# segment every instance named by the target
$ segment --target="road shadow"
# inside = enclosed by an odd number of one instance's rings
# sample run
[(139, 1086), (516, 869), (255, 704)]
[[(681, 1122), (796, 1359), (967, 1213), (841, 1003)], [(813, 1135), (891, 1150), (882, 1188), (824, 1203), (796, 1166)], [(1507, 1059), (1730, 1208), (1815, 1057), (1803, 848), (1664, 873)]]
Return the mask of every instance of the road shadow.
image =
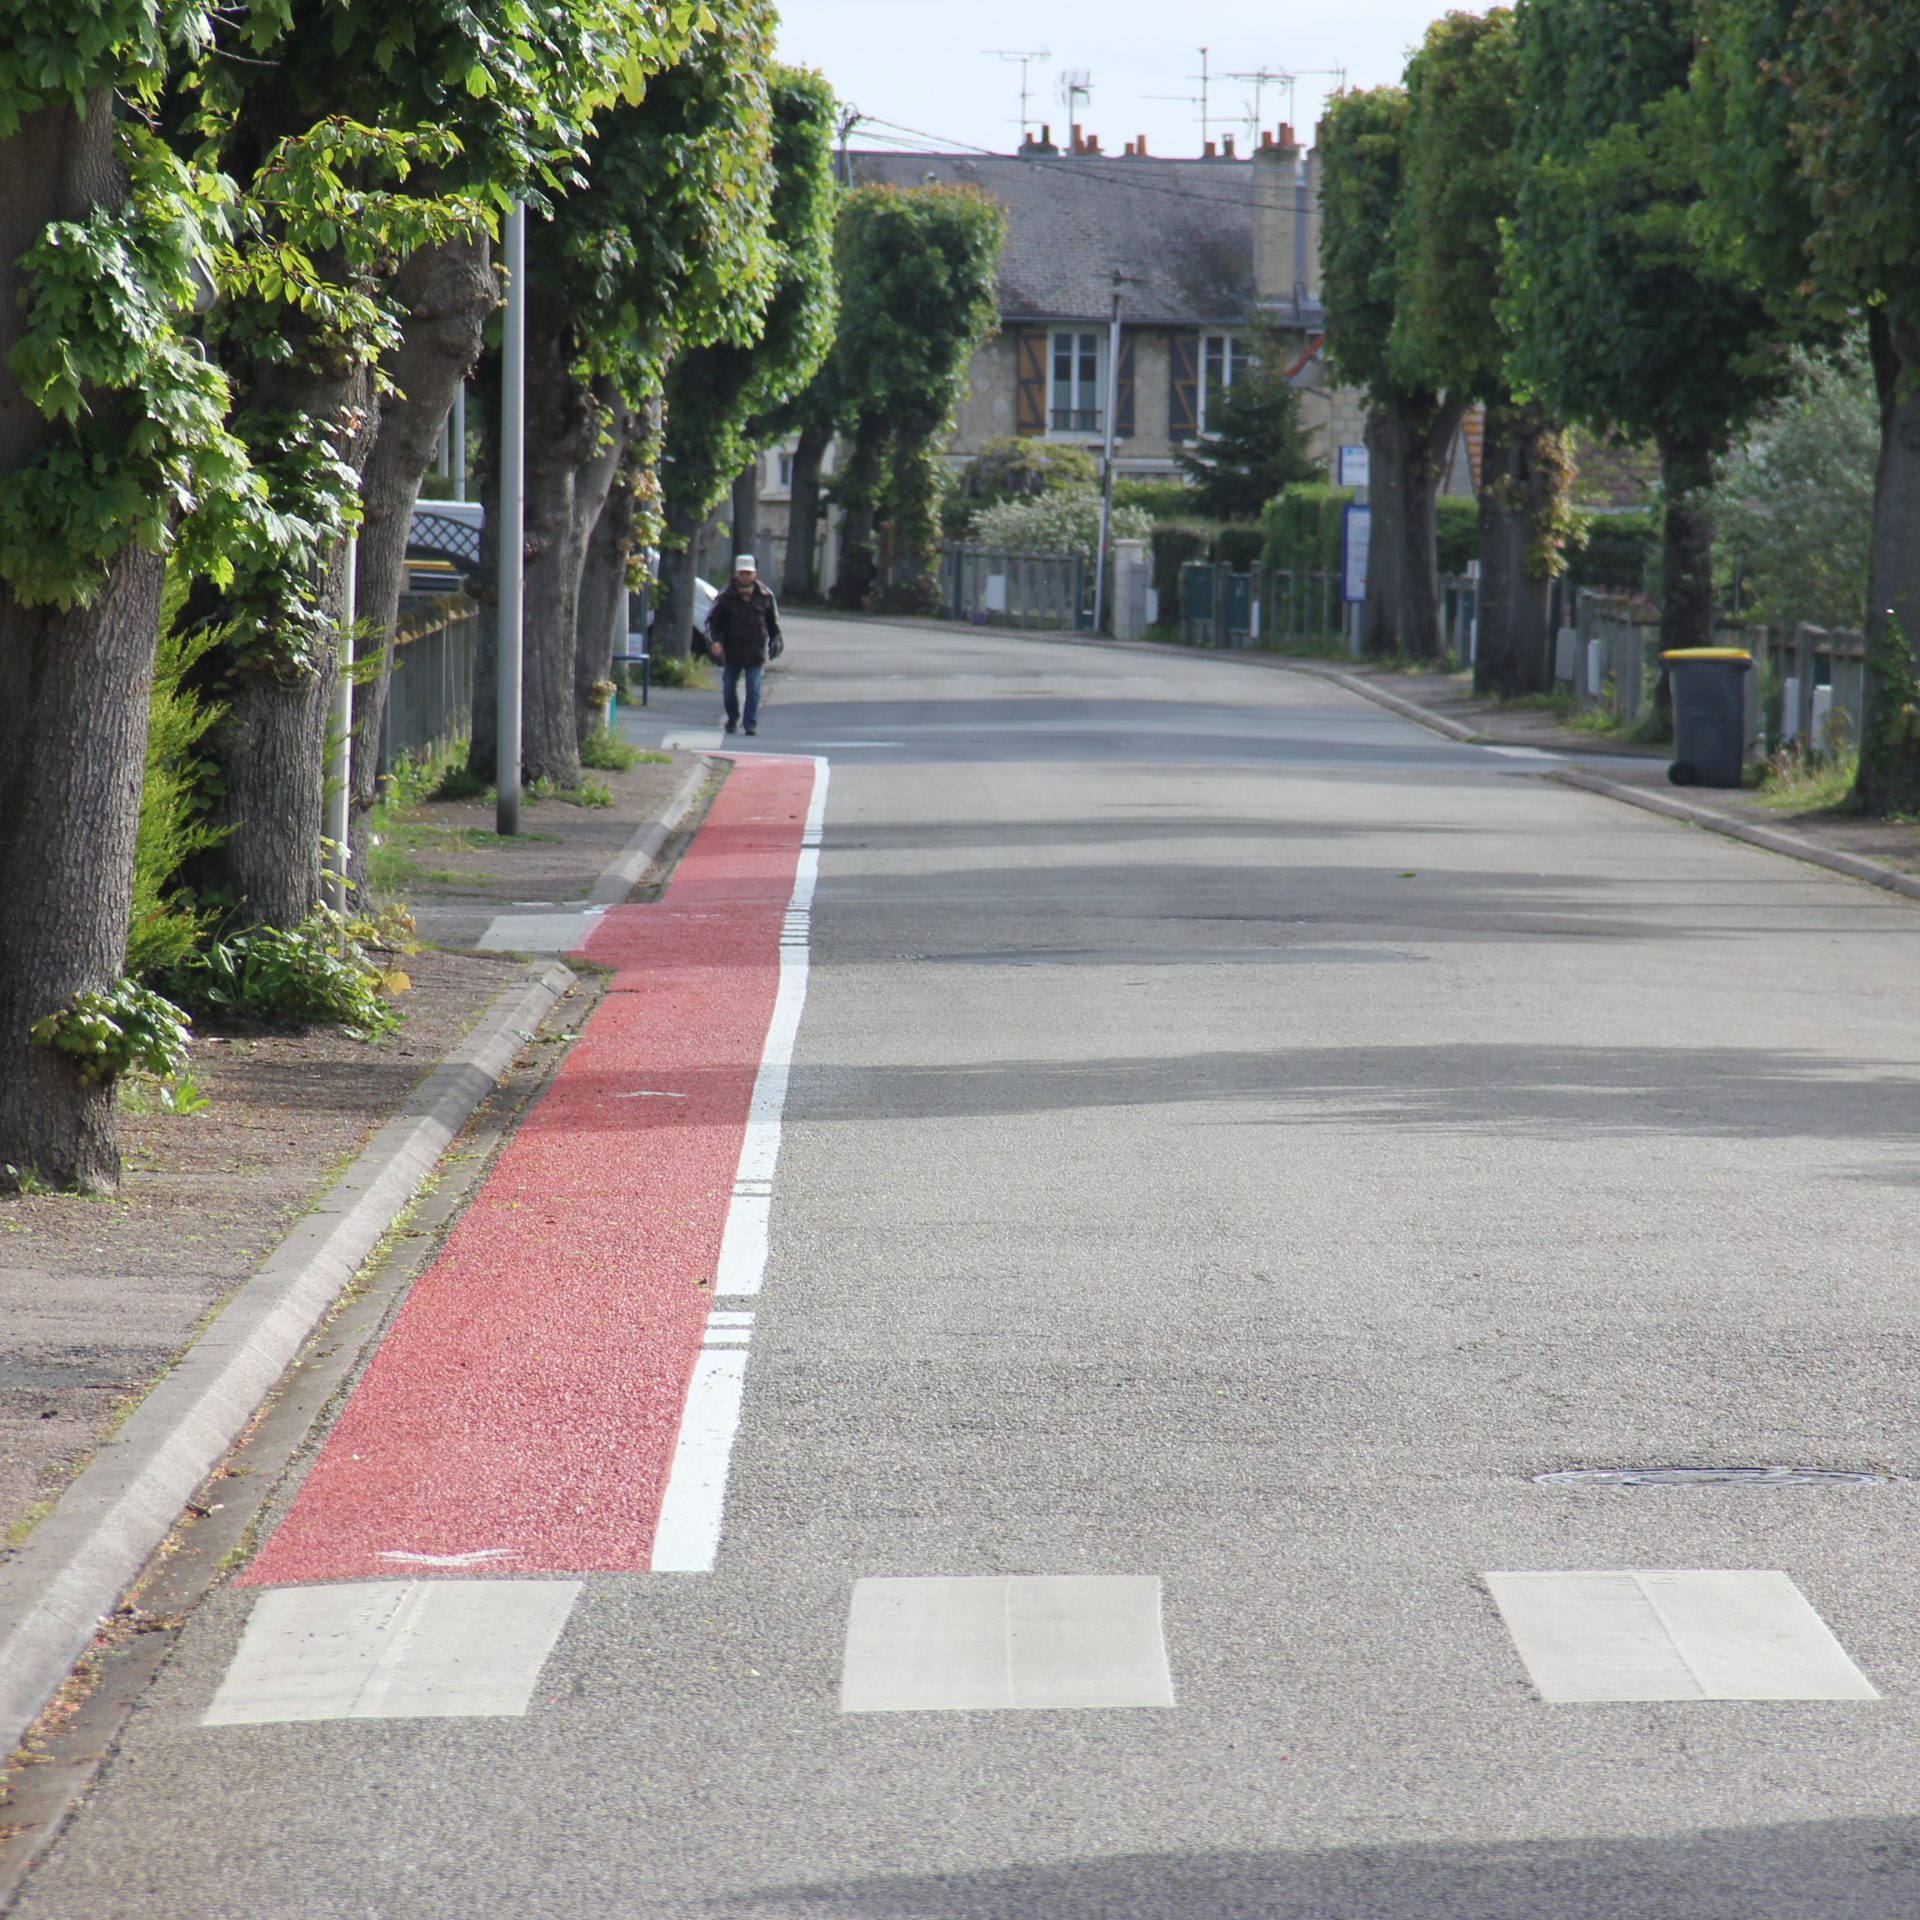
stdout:
[(1133, 1854), (952, 1873), (875, 1875), (782, 1885), (711, 1903), (710, 1911), (765, 1920), (772, 1916), (849, 1920), (1909, 1920), (1920, 1911), (1920, 1821), (1891, 1818), (1704, 1830), (1654, 1839), (1580, 1839), (1496, 1844), (1423, 1844), (1333, 1849)]

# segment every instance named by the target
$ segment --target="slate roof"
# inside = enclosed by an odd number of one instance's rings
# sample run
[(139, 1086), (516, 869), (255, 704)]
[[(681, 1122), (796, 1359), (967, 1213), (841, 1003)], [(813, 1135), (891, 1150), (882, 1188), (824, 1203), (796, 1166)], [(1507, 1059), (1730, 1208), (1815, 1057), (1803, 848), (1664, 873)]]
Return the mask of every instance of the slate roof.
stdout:
[(1107, 320), (1115, 268), (1130, 277), (1123, 289), (1125, 318), (1132, 324), (1206, 325), (1243, 323), (1254, 305), (1253, 162), (1110, 157), (953, 156), (856, 150), (849, 156), (855, 183), (912, 186), (934, 183), (976, 185), (1008, 207), (1008, 238), (1000, 265), (998, 297), (1002, 320)]

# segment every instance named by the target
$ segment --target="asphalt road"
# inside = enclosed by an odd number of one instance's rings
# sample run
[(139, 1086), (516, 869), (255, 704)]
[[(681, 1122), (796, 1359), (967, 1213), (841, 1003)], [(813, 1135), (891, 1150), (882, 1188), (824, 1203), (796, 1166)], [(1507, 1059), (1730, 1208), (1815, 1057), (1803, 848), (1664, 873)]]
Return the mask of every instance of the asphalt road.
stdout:
[[(1888, 895), (1551, 783), (1546, 762), (1445, 742), (1318, 681), (1249, 664), (797, 619), (753, 751), (824, 754), (833, 764), (812, 947), (723, 1548), (713, 1574), (588, 1577), (523, 1717), (202, 1726), (255, 1596), (216, 1594), (134, 1716), (98, 1790), (31, 1880), (17, 1911), (36, 1920), (576, 1920), (582, 1915), (874, 1920), (1710, 1920), (1909, 1920), (1920, 1890), (1920, 1485), (1544, 1487), (1533, 1476), (1570, 1467), (1790, 1465), (1920, 1476), (1914, 1385), (1920, 1233), (1920, 913)], [(1714, 1645), (1764, 1694), (1811, 1631), (1867, 1693), (1833, 1698), (1544, 1699), (1545, 1651), (1636, 1686), (1640, 1625), (1553, 1587), (1527, 1659), (1484, 1576), (1622, 1570), (1783, 1573), (1806, 1618), (1758, 1612), (1727, 1629), (1717, 1586), (1666, 1651), (1712, 1696)], [(1061, 1601), (1044, 1632), (983, 1641), (984, 1679), (940, 1636), (861, 1642), (849, 1705), (920, 1689), (918, 1711), (841, 1711), (855, 1582), (1013, 1577), (1127, 1583), (994, 1589), (989, 1610)], [(1156, 1603), (1172, 1705), (927, 1705), (965, 1684), (1127, 1686), (1116, 1640), (1149, 1667)], [(711, 696), (666, 694), (642, 733), (710, 727)], [(988, 1589), (864, 1588), (863, 1606), (947, 1595), (949, 1625)]]

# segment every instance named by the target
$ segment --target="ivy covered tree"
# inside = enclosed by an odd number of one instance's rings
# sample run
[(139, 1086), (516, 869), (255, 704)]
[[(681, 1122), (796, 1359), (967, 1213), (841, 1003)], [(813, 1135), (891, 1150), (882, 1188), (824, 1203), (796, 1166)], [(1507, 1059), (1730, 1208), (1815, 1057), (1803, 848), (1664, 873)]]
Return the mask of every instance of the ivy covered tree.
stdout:
[(1209, 396), (1206, 437), (1176, 456), (1192, 491), (1195, 512), (1224, 520), (1254, 520), (1286, 486), (1321, 479), (1321, 466), (1311, 452), (1299, 394), (1286, 378), (1285, 347), (1270, 333), (1250, 341), (1250, 356), (1222, 396)]
[[(995, 284), (1006, 219), (1000, 204), (969, 187), (933, 185), (914, 188), (864, 186), (845, 196), (835, 246), (842, 284), (849, 289), (834, 355), (853, 446), (835, 493), (847, 513), (836, 601), (859, 589), (863, 571), (872, 584), (860, 597), (892, 611), (926, 611), (932, 602), (934, 562), (938, 543), (937, 447), (964, 387), (968, 362), (997, 325)], [(866, 543), (865, 529), (878, 524), (878, 552)]]
[(1450, 12), (1432, 25), (1407, 67), (1408, 118), (1404, 174), (1394, 238), (1400, 288), (1388, 342), (1389, 361), (1400, 386), (1460, 394), (1485, 409), (1479, 477), (1481, 579), (1475, 689), (1508, 697), (1546, 689), (1550, 667), (1550, 587), (1564, 565), (1571, 528), (1571, 458), (1566, 433), (1538, 400), (1515, 394), (1508, 366), (1510, 342), (1495, 310), (1501, 270), (1501, 226), (1513, 211), (1516, 169), (1512, 148), (1521, 107), (1515, 16), (1499, 7), (1484, 15)]
[[(168, 152), (147, 120), (168, 65), (208, 44), (209, 10), (184, 0), (158, 8), (150, 0), (7, 0), (0, 8), (0, 423), (0, 901), (0, 1185), (31, 1177), (60, 1186), (107, 1192), (118, 1183), (112, 1086), (128, 1065), (165, 1063), (180, 1029), (121, 979), (165, 550), (189, 515), (235, 522), (259, 501), (240, 446), (225, 428), (226, 383), (185, 338), (223, 228), (226, 187)], [(224, 567), (217, 536), (200, 548), (206, 563)]]
[(1402, 87), (1383, 87), (1340, 94), (1330, 103), (1322, 131), (1322, 280), (1329, 358), (1341, 376), (1366, 392), (1371, 535), (1361, 643), (1366, 652), (1437, 660), (1444, 648), (1436, 546), (1435, 504), (1466, 404), (1465, 390), (1403, 377), (1390, 346), (1403, 287), (1396, 238), (1403, 192), (1410, 100)]
[(662, 622), (671, 644), (678, 644), (692, 627), (693, 534), (746, 462), (782, 431), (785, 411), (814, 379), (833, 342), (837, 309), (833, 251), (835, 189), (832, 166), (833, 96), (825, 81), (813, 72), (776, 68), (772, 84), (773, 144), (770, 278), (763, 307), (753, 327), (674, 356), (665, 383), (666, 425), (660, 479), (669, 533), (663, 560)]
[(1920, 452), (1920, 205), (1915, 158), (1920, 132), (1920, 9), (1903, 0), (1701, 0), (1704, 47), (1695, 89), (1705, 117), (1709, 210), (1718, 240), (1792, 324), (1832, 329), (1864, 312), (1879, 415), (1879, 442), (1868, 566), (1869, 708), (1856, 797), (1872, 811), (1909, 811), (1920, 801)]
[(1664, 512), (1661, 642), (1666, 649), (1707, 644), (1712, 620), (1712, 526), (1709, 507), (1714, 460), (1741, 427), (1784, 389), (1788, 365), (1779, 329), (1757, 292), (1721, 264), (1702, 238), (1699, 203), (1706, 144), (1688, 89), (1700, 8), (1691, 0), (1523, 0), (1517, 11), (1520, 94), (1525, 104), (1515, 147), (1521, 170), (1506, 247), (1504, 318), (1512, 334), (1515, 381), (1562, 418), (1655, 441), (1660, 454)]

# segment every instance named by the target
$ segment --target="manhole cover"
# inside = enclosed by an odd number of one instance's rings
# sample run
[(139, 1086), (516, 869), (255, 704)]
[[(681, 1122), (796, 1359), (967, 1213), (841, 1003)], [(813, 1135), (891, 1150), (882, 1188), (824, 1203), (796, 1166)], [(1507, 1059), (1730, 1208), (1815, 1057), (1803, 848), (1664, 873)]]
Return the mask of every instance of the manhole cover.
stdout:
[(1581, 1468), (1546, 1472), (1533, 1476), (1535, 1484), (1546, 1486), (1601, 1487), (1725, 1485), (1774, 1487), (1795, 1486), (1825, 1487), (1900, 1484), (1904, 1476), (1871, 1472), (1782, 1466), (1713, 1467), (1708, 1466), (1647, 1468)]

